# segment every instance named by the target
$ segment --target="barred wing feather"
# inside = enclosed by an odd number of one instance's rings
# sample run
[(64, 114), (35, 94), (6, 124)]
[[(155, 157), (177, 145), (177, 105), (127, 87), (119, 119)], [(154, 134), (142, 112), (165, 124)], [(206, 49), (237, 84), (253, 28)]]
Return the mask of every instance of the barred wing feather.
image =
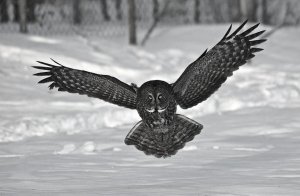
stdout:
[(111, 103), (128, 108), (132, 109), (136, 109), (136, 99), (137, 97), (135, 89), (131, 86), (111, 76), (92, 73), (86, 71), (69, 68), (62, 65), (53, 60), (58, 66), (39, 61), (37, 62), (44, 66), (32, 66), (37, 69), (44, 70), (44, 72), (37, 73), (33, 75), (40, 76), (47, 76), (42, 80), (38, 83), (44, 83), (51, 82), (49, 89), (58, 88), (58, 91), (66, 91), (70, 93), (76, 93), (86, 95), (90, 97), (98, 98)]
[(205, 100), (215, 92), (227, 78), (231, 76), (235, 70), (236, 70), (250, 59), (254, 57), (256, 53), (264, 49), (254, 47), (257, 45), (267, 40), (264, 39), (259, 39), (253, 40), (265, 32), (261, 31), (251, 34), (251, 33), (259, 24), (254, 25), (242, 33), (238, 34), (242, 28), (243, 28), (247, 21), (245, 21), (242, 25), (237, 28), (233, 33), (229, 35), (232, 25), (228, 30), (219, 43), (214, 46), (211, 50), (205, 52), (195, 61), (188, 66), (178, 80), (173, 84), (173, 88), (176, 100), (180, 107), (185, 109), (192, 107)]

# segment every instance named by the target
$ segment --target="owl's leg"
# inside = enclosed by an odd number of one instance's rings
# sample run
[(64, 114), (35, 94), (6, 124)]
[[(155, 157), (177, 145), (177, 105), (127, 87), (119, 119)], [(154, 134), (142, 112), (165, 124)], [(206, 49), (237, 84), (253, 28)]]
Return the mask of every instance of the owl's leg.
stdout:
[(125, 144), (130, 145), (134, 145), (137, 149), (142, 151), (148, 155), (153, 155), (159, 158), (162, 157), (168, 157), (176, 154), (178, 150), (184, 147), (186, 143), (194, 139), (195, 135), (199, 134), (204, 126), (182, 115), (174, 115), (174, 120), (171, 125), (160, 128), (161, 130), (154, 129), (148, 126), (142, 121), (138, 122), (132, 129), (128, 134), (125, 139)]

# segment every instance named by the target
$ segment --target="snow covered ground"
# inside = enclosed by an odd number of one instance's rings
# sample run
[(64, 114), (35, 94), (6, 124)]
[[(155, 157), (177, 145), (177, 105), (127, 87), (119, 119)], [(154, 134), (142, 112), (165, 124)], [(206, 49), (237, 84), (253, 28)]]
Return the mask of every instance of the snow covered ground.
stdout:
[(145, 48), (127, 46), (123, 37), (107, 40), (97, 38), (69, 37), (47, 37), (1, 34), (0, 49), (0, 195), (202, 195), (300, 195), (300, 189), (300, 42), (299, 37), (300, 29), (288, 28), (277, 32), (262, 46), (265, 50), (257, 55), (251, 63), (246, 65), (239, 70), (208, 100), (189, 110), (178, 111), (196, 120), (204, 125), (204, 131), (176, 155), (167, 159), (159, 159), (145, 155), (131, 146), (126, 146), (123, 141), (127, 133), (139, 119), (137, 112), (109, 104), (99, 100), (77, 95), (48, 90), (46, 85), (37, 85), (38, 78), (31, 75), (36, 72), (30, 66), (37, 65), (36, 60), (50, 62), (50, 57), (67, 66), (103, 74), (112, 75), (128, 83), (134, 82), (140, 85), (149, 79), (160, 79), (170, 82), (174, 82), (188, 64), (194, 60), (208, 47), (212, 47), (223, 35), (227, 29), (227, 24), (217, 26), (188, 26), (157, 30)]

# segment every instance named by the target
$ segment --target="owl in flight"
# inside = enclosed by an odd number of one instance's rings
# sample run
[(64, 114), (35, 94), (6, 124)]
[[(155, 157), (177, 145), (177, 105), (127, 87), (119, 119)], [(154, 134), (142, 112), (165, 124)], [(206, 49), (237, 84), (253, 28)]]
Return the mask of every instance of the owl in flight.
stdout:
[(112, 76), (92, 73), (86, 71), (69, 68), (62, 65), (53, 60), (56, 65), (38, 61), (42, 66), (32, 66), (37, 69), (46, 71), (34, 74), (37, 76), (47, 76), (38, 83), (44, 83), (51, 82), (49, 89), (58, 88), (58, 91), (66, 91), (70, 93), (77, 93), (100, 99), (124, 107), (137, 110), (142, 120), (135, 125), (128, 134), (125, 139), (125, 144), (134, 146), (148, 155), (153, 155), (159, 158), (172, 156), (188, 142), (194, 139), (195, 135), (199, 134), (204, 126), (185, 116), (176, 113), (177, 105), (184, 109), (190, 108), (200, 103), (205, 100), (217, 90), (226, 80), (236, 70), (250, 59), (254, 57), (256, 52), (264, 50), (255, 46), (267, 40), (264, 39), (255, 39), (265, 32), (261, 31), (255, 33), (251, 33), (259, 24), (253, 26), (243, 32), (240, 32), (247, 21), (246, 21), (230, 34), (232, 24), (229, 28), (224, 36), (213, 48), (208, 51), (207, 50), (197, 59), (188, 66), (181, 75), (174, 83), (170, 84), (164, 81), (158, 80), (147, 81), (139, 87), (134, 84), (129, 85)]

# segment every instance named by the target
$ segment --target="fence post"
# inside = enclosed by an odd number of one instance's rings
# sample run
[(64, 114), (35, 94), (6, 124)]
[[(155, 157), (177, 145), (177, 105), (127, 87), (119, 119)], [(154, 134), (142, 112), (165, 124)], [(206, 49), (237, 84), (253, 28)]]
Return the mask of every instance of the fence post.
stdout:
[(0, 22), (2, 23), (7, 22), (9, 21), (8, 10), (8, 2), (5, 0), (2, 2), (2, 5), (0, 5), (0, 19), (1, 17)]
[(200, 4), (200, 0), (194, 0), (194, 22), (196, 23), (200, 23), (200, 7), (199, 9)]
[(107, 0), (100, 0), (101, 5), (101, 9), (103, 17), (105, 21), (110, 21), (110, 16), (108, 12), (108, 7)]
[(136, 18), (135, 1), (133, 0), (128, 0), (128, 17), (129, 33), (129, 43), (133, 45), (135, 45), (137, 44), (136, 31)]
[(20, 31), (22, 33), (27, 33), (28, 31), (27, 26), (26, 11), (26, 0), (18, 0), (19, 10), (19, 15), (20, 19), (19, 17)]

